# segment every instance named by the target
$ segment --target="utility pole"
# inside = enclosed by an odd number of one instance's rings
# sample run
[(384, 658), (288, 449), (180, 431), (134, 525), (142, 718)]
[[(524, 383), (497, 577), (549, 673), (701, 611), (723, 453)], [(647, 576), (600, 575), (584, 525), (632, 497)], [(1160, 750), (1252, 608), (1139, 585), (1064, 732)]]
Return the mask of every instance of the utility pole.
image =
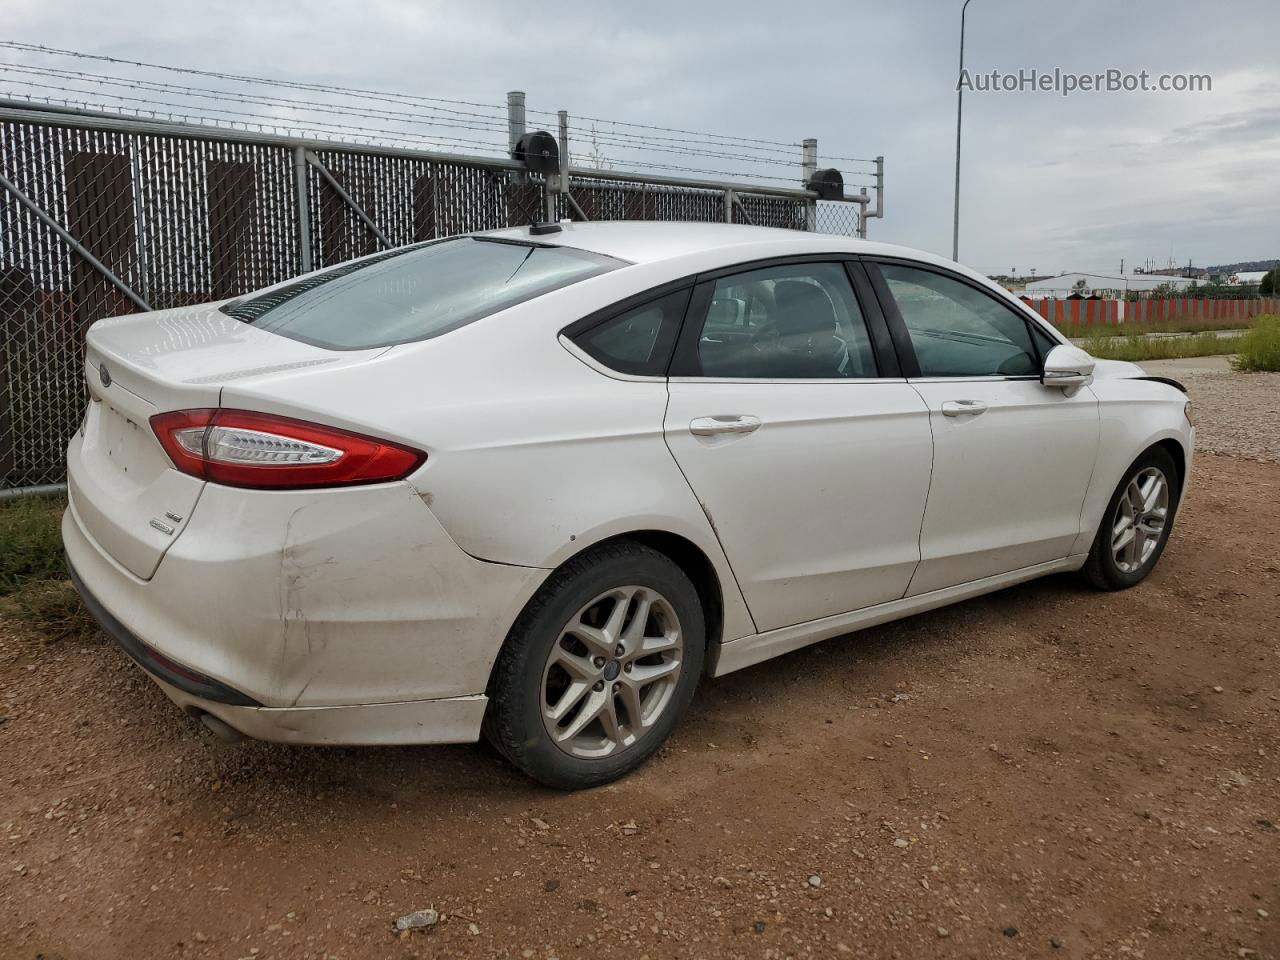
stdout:
[(965, 16), (970, 0), (966, 0), (962, 6), (959, 57), (959, 70), (957, 76), (957, 114), (956, 137), (955, 174), (953, 228), (953, 260), (958, 260), (958, 249), (960, 194), (961, 127), (963, 90), (960, 84), (960, 80), (963, 74), (965, 22)]

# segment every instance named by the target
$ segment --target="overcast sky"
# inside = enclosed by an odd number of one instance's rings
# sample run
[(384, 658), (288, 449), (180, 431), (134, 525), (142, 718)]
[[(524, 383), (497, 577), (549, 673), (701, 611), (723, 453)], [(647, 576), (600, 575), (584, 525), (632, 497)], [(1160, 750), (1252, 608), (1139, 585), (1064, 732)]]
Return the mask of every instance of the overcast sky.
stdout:
[[(886, 220), (870, 222), (870, 236), (950, 255), (959, 0), (811, 4), (675, 2), (564, 4), (385, 0), (282, 2), (0, 0), (9, 38), (172, 64), (501, 103), (508, 89), (526, 89), (530, 107), (788, 142), (814, 135), (824, 155), (886, 157)], [(1209, 73), (1212, 93), (967, 93), (965, 99), (960, 260), (986, 272), (1112, 270), (1151, 259), (1204, 264), (1280, 256), (1280, 4), (1273, 0), (1192, 3), (1175, 0), (1077, 0), (1071, 3), (1018, 0), (971, 0), (965, 64), (975, 72), (1145, 70), (1153, 73)]]

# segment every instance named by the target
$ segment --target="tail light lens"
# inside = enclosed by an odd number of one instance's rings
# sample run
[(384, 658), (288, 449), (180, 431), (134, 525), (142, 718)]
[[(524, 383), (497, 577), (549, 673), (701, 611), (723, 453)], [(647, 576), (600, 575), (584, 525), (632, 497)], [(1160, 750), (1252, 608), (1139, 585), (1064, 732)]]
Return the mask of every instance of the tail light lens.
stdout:
[(367, 484), (400, 480), (416, 470), (427, 458), (424, 452), (364, 435), (285, 417), (232, 409), (195, 409), (158, 414), (149, 420), (154, 432), (177, 470), (222, 485), (259, 489), (292, 489)]

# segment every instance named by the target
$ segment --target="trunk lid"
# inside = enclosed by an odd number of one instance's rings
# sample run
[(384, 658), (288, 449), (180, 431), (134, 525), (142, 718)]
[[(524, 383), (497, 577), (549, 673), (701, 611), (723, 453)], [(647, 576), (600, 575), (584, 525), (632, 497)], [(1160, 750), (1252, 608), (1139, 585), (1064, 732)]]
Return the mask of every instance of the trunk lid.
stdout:
[(83, 528), (104, 552), (139, 579), (150, 580), (164, 555), (183, 530), (197, 503), (206, 482), (175, 470), (149, 425), (151, 415), (174, 410), (218, 406), (224, 384), (311, 367), (318, 370), (351, 365), (376, 357), (382, 350), (332, 351), (266, 332), (219, 312), (217, 303), (113, 318), (93, 324), (87, 339), (85, 372), (89, 403), (80, 428), (68, 449), (68, 489), (72, 507)]

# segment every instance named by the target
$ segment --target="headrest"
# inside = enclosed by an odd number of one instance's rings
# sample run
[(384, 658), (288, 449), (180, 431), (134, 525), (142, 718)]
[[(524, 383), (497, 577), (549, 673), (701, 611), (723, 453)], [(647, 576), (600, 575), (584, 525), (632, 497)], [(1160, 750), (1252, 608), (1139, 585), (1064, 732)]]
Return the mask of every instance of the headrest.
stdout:
[(837, 334), (836, 315), (829, 296), (822, 288), (810, 282), (795, 280), (782, 280), (774, 284), (774, 293), (776, 304), (775, 325), (781, 335)]

